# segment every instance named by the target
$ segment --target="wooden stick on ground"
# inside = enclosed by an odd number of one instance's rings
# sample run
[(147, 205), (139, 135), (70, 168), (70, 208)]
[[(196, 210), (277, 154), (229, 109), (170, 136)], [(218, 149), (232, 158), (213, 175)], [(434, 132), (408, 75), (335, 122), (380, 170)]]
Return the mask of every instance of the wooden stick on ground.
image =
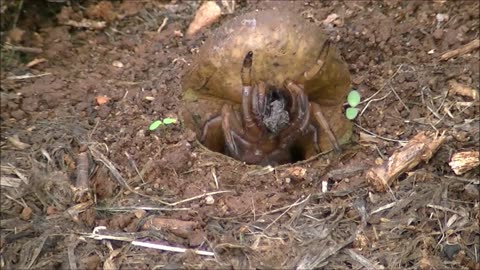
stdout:
[(454, 80), (449, 80), (448, 83), (450, 87), (450, 93), (459, 95), (469, 97), (475, 100), (479, 100), (479, 91), (477, 90), (462, 84), (461, 84)]
[(479, 151), (467, 151), (463, 152), (454, 153), (449, 164), (452, 169), (455, 173), (457, 175), (461, 175), (479, 166), (480, 165), (479, 156), (480, 156)]
[(372, 167), (367, 173), (367, 178), (369, 182), (374, 188), (376, 191), (385, 192), (395, 179), (402, 174), (412, 169), (422, 161), (428, 161), (444, 142), (447, 137), (443, 134), (438, 137), (434, 134), (428, 134), (424, 132), (421, 132), (414, 137), (401, 149), (392, 154), (388, 160), (377, 166)]
[(470, 52), (480, 47), (480, 39), (476, 39), (456, 49), (449, 51), (445, 53), (441, 56), (441, 60), (447, 60), (453, 57), (459, 56)]

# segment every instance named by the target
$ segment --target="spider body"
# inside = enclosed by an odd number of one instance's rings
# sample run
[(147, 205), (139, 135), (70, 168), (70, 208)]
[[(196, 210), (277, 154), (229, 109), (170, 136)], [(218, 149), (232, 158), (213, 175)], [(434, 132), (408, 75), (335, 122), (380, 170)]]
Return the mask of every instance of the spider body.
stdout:
[(195, 131), (201, 143), (212, 150), (224, 153), (247, 163), (266, 165), (276, 165), (310, 157), (320, 151), (339, 149), (339, 145), (348, 141), (351, 133), (351, 124), (342, 114), (342, 107), (351, 83), (347, 65), (319, 28), (294, 13), (287, 10), (254, 11), (237, 17), (217, 29), (209, 39), (205, 42), (183, 78), (184, 95), (182, 116), (186, 125)]

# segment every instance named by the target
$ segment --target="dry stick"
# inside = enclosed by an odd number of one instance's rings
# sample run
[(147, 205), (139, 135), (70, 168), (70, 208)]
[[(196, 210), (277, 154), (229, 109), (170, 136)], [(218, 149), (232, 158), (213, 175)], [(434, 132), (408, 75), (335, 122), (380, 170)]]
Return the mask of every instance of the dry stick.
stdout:
[(213, 168), (212, 166), (211, 171), (216, 187), (216, 189), (219, 189), (219, 185), (218, 180), (216, 175), (216, 171), (214, 167)]
[[(151, 248), (161, 250), (176, 252), (180, 253), (184, 253), (189, 250), (185, 248), (174, 247), (158, 244), (146, 242), (136, 241), (132, 241), (131, 244), (135, 246), (138, 246)], [(204, 256), (213, 256), (216, 255), (212, 252), (200, 250), (191, 250), (193, 253)]]
[(461, 175), (479, 166), (480, 164), (479, 158), (480, 156), (480, 152), (478, 151), (466, 151), (462, 152), (454, 153), (449, 164), (452, 169), (455, 173), (457, 175)]
[(154, 211), (187, 211), (192, 209), (190, 208), (180, 208), (160, 207), (140, 206), (135, 206), (131, 207), (125, 206), (127, 207), (111, 207), (105, 208), (101, 207), (97, 207), (94, 209), (98, 211), (119, 212), (129, 212), (137, 210)]
[(443, 211), (448, 212), (450, 212), (458, 215), (464, 218), (468, 216), (464, 213), (459, 212), (445, 207), (439, 205), (427, 204), (427, 207)]
[[(86, 237), (91, 238), (97, 240), (112, 240), (128, 242), (135, 246), (139, 246), (174, 252), (184, 253), (190, 249), (169, 246), (157, 244), (146, 242), (137, 241), (132, 239), (128, 237), (122, 237), (111, 235), (105, 235), (99, 234), (99, 230), (106, 230), (106, 226), (101, 226), (94, 228), (93, 233), (84, 234), (80, 234)], [(213, 252), (198, 250), (191, 250), (196, 254), (206, 256), (214, 256)]]
[(113, 176), (119, 183), (121, 186), (126, 188), (131, 192), (141, 196), (146, 197), (159, 202), (165, 205), (170, 205), (169, 203), (152, 196), (147, 195), (132, 189), (121, 175), (120, 173), (112, 163), (99, 151), (94, 147), (89, 147), (89, 149), (92, 154), (97, 160), (101, 162), (108, 168), (110, 172)]
[(441, 60), (447, 60), (453, 57), (459, 56), (470, 52), (480, 47), (480, 39), (476, 39), (456, 49), (449, 51), (445, 53), (441, 56)]
[[(363, 114), (372, 102), (380, 101), (388, 97), (391, 93), (390, 91), (389, 93), (382, 97), (377, 99), (373, 99), (369, 100), (367, 104), (362, 110), (359, 115), (360, 116), (364, 115)], [(379, 91), (383, 89), (383, 87), (378, 91), (374, 94), (374, 95), (379, 92)]]
[(135, 161), (133, 159), (127, 152), (126, 150), (124, 153), (129, 161), (130, 161), (131, 164), (134, 168), (136, 172), (140, 179), (141, 179), (142, 183), (145, 183), (145, 181), (142, 176), (142, 175), (138, 169), (138, 168)]
[(52, 75), (52, 73), (44, 73), (36, 75), (30, 74), (15, 76), (6, 77), (8, 78), (6, 79), (13, 80), (22, 80), (24, 79), (37, 78)]
[(389, 86), (391, 90), (397, 98), (402, 105), (406, 110), (406, 111), (410, 113), (410, 110), (403, 101), (398, 94), (390, 84), (389, 85)]
[(393, 181), (400, 175), (418, 165), (422, 161), (428, 161), (443, 143), (446, 140), (445, 131), (439, 136), (429, 133), (421, 132), (414, 137), (401, 149), (392, 154), (389, 159), (385, 161), (380, 165), (373, 167), (367, 171), (367, 176), (369, 183), (373, 186), (375, 190), (382, 192), (389, 189)]
[(162, 22), (162, 23), (158, 29), (157, 28), (157, 33), (160, 33), (166, 25), (167, 21), (168, 21), (168, 17), (165, 17)]
[[(26, 267), (26, 269), (30, 269), (33, 265), (39, 256), (43, 248), (48, 237), (49, 236), (43, 235), (40, 240), (40, 244), (34, 249), (33, 254), (30, 260), (30, 262)], [(19, 267), (22, 268), (24, 267)]]
[(401, 63), (393, 75), (385, 82), (383, 86), (372, 95), (369, 97), (360, 102), (359, 105), (364, 104), (362, 103), (368, 102), (373, 99), (376, 95), (384, 89), (388, 84), (399, 72), (403, 66)]
[(206, 193), (189, 198), (179, 201), (172, 203), (168, 203), (169, 206), (174, 206), (183, 203), (198, 199), (208, 196), (218, 194), (225, 193), (229, 193), (233, 191), (225, 190), (227, 191), (218, 191), (214, 192)]
[(67, 254), (69, 265), (71, 270), (78, 270), (76, 262), (77, 260), (75, 254), (75, 249), (78, 244), (79, 241), (77, 240), (76, 236), (72, 234), (70, 237), (67, 249)]
[(448, 83), (450, 87), (450, 91), (452, 94), (456, 94), (464, 96), (470, 97), (475, 100), (479, 100), (479, 91), (465, 85), (461, 84), (454, 80), (449, 80)]
[(375, 264), (375, 263), (370, 262), (367, 258), (362, 255), (357, 253), (352, 249), (348, 249), (344, 250), (344, 252), (349, 255), (352, 259), (359, 263), (364, 267), (369, 270), (381, 269), (385, 269), (384, 266)]
[(304, 203), (305, 202), (310, 198), (310, 195), (308, 195), (306, 199), (302, 200), (300, 204), (299, 201), (301, 199), (299, 199), (294, 203), (292, 205), (288, 206), (288, 208), (274, 220), (268, 225), (265, 227), (264, 231), (268, 230), (268, 228), (272, 226), (275, 223), (284, 215), (293, 207)]
[(77, 161), (77, 176), (75, 184), (75, 187), (81, 189), (88, 189), (88, 166), (89, 168), (87, 152), (82, 152), (78, 154)]
[(384, 137), (383, 137), (372, 132), (366, 129), (355, 123), (354, 124), (354, 125), (370, 135), (383, 140), (391, 142), (405, 143), (409, 141), (403, 140), (392, 139)]
[(62, 24), (66, 25), (71, 26), (79, 28), (85, 28), (89, 29), (98, 30), (104, 29), (107, 25), (108, 24), (104, 21), (97, 21), (86, 19), (82, 19), (80, 22), (72, 20), (68, 20), (68, 21)]
[(43, 50), (40, 48), (29, 47), (21, 46), (16, 46), (8, 44), (7, 44), (3, 46), (5, 47), (3, 48), (8, 49), (14, 51), (22, 52), (27, 53), (39, 54), (43, 53)]
[(298, 201), (292, 204), (292, 205), (281, 207), (277, 209), (272, 210), (268, 212), (262, 213), (261, 215), (263, 216), (275, 213), (283, 210), (289, 208), (299, 205), (303, 203), (304, 203), (308, 198), (309, 200), (310, 194), (307, 198), (299, 202)]

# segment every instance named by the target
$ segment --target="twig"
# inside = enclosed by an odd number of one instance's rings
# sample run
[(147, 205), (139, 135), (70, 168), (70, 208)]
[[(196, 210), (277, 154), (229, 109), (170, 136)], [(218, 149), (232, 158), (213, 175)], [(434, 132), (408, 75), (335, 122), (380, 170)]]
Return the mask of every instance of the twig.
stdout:
[(17, 46), (9, 44), (5, 44), (4, 47), (4, 48), (9, 50), (21, 52), (26, 53), (40, 54), (44, 52), (43, 51), (41, 48), (28, 47), (22, 46)]
[(96, 21), (83, 18), (80, 22), (72, 20), (68, 20), (68, 21), (62, 24), (66, 25), (71, 26), (79, 28), (84, 28), (98, 30), (104, 29), (107, 25), (105, 21)]
[(219, 185), (218, 180), (216, 175), (216, 171), (214, 167), (213, 168), (212, 166), (211, 171), (216, 187), (216, 189), (219, 189)]
[(385, 82), (383, 86), (372, 95), (369, 97), (360, 102), (359, 105), (360, 105), (364, 103), (369, 102), (371, 100), (380, 92), (387, 86), (390, 81), (391, 80), (397, 75), (403, 66), (401, 63), (393, 75)]
[(355, 123), (354, 124), (354, 125), (370, 135), (375, 137), (386, 141), (395, 142), (403, 144), (407, 142), (409, 141), (403, 140), (392, 139), (384, 137), (383, 137), (372, 132), (366, 129)]
[(391, 93), (390, 91), (389, 93), (382, 97), (381, 98), (369, 100), (367, 104), (362, 110), (359, 115), (359, 117), (363, 115), (363, 114), (372, 102), (380, 101), (388, 97)]
[(77, 260), (75, 254), (75, 249), (79, 242), (76, 236), (72, 234), (68, 242), (67, 250), (67, 254), (69, 265), (71, 270), (78, 270), (76, 262)]
[[(184, 253), (189, 249), (183, 248), (175, 247), (158, 244), (151, 243), (147, 242), (133, 241), (130, 243), (135, 246), (138, 246), (150, 248), (167, 251), (182, 253)], [(190, 250), (194, 253), (198, 255), (207, 256), (214, 256), (216, 255), (212, 252), (199, 250)]]
[(118, 207), (110, 208), (96, 207), (95, 210), (100, 211), (119, 212), (128, 212), (137, 210), (154, 211), (187, 211), (192, 209), (190, 208), (179, 208), (159, 207), (140, 206), (137, 206), (133, 207)]
[(268, 228), (272, 226), (275, 223), (284, 215), (292, 208), (295, 206), (302, 204), (307, 201), (310, 197), (310, 195), (308, 195), (307, 198), (306, 198), (299, 203), (300, 198), (294, 203), (289, 206), (288, 207), (287, 209), (274, 220), (268, 225), (265, 227), (264, 231), (268, 230)]
[[(106, 226), (99, 226), (95, 227), (92, 233), (84, 234), (86, 233), (80, 234), (84, 237), (91, 238), (97, 240), (112, 240), (128, 242), (135, 246), (147, 247), (150, 248), (174, 252), (183, 253), (187, 252), (190, 249), (169, 246), (151, 243), (149, 242), (143, 242), (134, 240), (129, 237), (126, 237), (102, 234), (98, 233), (102, 230), (106, 230)], [(206, 256), (214, 256), (213, 252), (198, 250), (190, 250), (196, 254)]]
[(455, 173), (457, 175), (461, 175), (471, 170), (480, 165), (480, 163), (479, 159), (480, 155), (479, 151), (464, 151), (462, 152), (454, 153), (449, 164), (452, 169)]
[(475, 100), (478, 100), (479, 98), (479, 91), (465, 85), (461, 84), (454, 80), (449, 80), (448, 83), (450, 87), (450, 91), (452, 94), (456, 94), (469, 97)]
[(480, 39), (476, 39), (456, 49), (449, 51), (445, 53), (441, 56), (441, 60), (447, 60), (453, 57), (459, 56), (470, 52), (480, 47)]
[(140, 179), (141, 179), (142, 183), (145, 183), (145, 181), (142, 176), (142, 175), (138, 169), (138, 167), (137, 167), (135, 162), (131, 156), (125, 151), (124, 153), (129, 161), (130, 161), (130, 163), (134, 168), (136, 172)]
[(88, 141), (91, 141), (91, 139), (97, 128), (99, 124), (100, 120), (97, 120), (97, 121), (93, 129), (88, 136)]
[(376, 209), (371, 212), (370, 211), (370, 215), (372, 215), (380, 212), (387, 209), (391, 208), (396, 205), (399, 201), (395, 201), (397, 202), (393, 202), (380, 207)]
[(246, 178), (250, 176), (255, 175), (259, 176), (260, 175), (264, 175), (274, 171), (276, 169), (269, 165), (268, 166), (259, 168), (260, 169), (255, 169), (251, 171), (246, 172), (242, 177), (241, 176), (240, 182), (243, 182)]
[(440, 210), (447, 212), (450, 212), (456, 214), (465, 218), (468, 216), (464, 213), (447, 208), (439, 205), (427, 204), (427, 207), (435, 209)]
[(7, 79), (12, 80), (22, 80), (24, 79), (37, 78), (52, 75), (52, 73), (44, 73), (35, 75), (32, 74), (28, 74), (16, 76), (13, 76), (7, 77)]
[(343, 251), (348, 255), (354, 260), (359, 263), (364, 267), (369, 270), (381, 269), (385, 269), (384, 266), (375, 264), (371, 262), (365, 257), (364, 256), (357, 253), (352, 249), (347, 249)]
[(89, 145), (89, 149), (93, 157), (104, 164), (109, 170), (110, 172), (117, 181), (121, 186), (126, 188), (131, 192), (141, 196), (146, 197), (159, 202), (165, 205), (167, 205), (171, 206), (171, 204), (169, 203), (159, 199), (153, 196), (150, 196), (137, 191), (131, 188), (114, 165), (114, 164), (107, 159), (101, 152), (94, 147)]
[(75, 184), (76, 189), (77, 188), (84, 189), (88, 188), (88, 166), (89, 168), (88, 157), (87, 152), (83, 152), (79, 153), (77, 159), (77, 176)]
[(166, 25), (167, 21), (168, 21), (168, 17), (165, 17), (162, 22), (162, 23), (157, 30), (157, 33), (160, 33)]
[(280, 208), (272, 210), (268, 212), (262, 213), (261, 215), (263, 216), (275, 213), (283, 210), (289, 208), (299, 205), (303, 203), (307, 200), (308, 200), (310, 196), (310, 194), (307, 198), (299, 202), (298, 201), (293, 204), (289, 206), (280, 207)]
[(367, 177), (368, 181), (374, 188), (376, 190), (381, 192), (386, 190), (390, 190), (390, 186), (396, 178), (407, 171), (412, 169), (422, 161), (428, 161), (445, 141), (446, 140), (445, 131), (441, 135), (422, 132), (414, 136), (403, 148), (396, 151), (385, 161), (381, 164), (373, 167), (367, 171)]
[(4, 176), (0, 176), (0, 186), (3, 187), (9, 187), (16, 188), (20, 187), (22, 181), (20, 178)]
[(390, 84), (389, 86), (391, 90), (397, 98), (402, 105), (406, 110), (406, 111), (410, 113), (410, 110), (403, 101), (398, 94)]
[(206, 193), (199, 195), (186, 199), (172, 203), (168, 203), (169, 206), (173, 206), (187, 202), (198, 199), (208, 196), (213, 195), (224, 193), (229, 193), (233, 191), (218, 191), (214, 192)]

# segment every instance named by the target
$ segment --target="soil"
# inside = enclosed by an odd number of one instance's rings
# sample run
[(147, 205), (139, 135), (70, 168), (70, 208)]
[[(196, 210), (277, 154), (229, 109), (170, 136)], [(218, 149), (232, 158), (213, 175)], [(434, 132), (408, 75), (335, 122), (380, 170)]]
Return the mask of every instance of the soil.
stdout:
[[(149, 125), (157, 119), (179, 118), (182, 73), (205, 39), (225, 20), (251, 10), (268, 9), (280, 3), (260, 1), (237, 1), (233, 13), (222, 15), (219, 21), (190, 40), (183, 36), (194, 16), (199, 3), (188, 1), (97, 1), (45, 2), (40, 8), (37, 1), (24, 1), (20, 12), (13, 6), (1, 11), (19, 15), (15, 25), (2, 23), (2, 43), (40, 49), (34, 52), (2, 48), (1, 101), (1, 166), (0, 263), (3, 269), (111, 269), (244, 268), (409, 269), (480, 269), (479, 167), (457, 177), (448, 164), (453, 153), (479, 150), (479, 102), (451, 91), (449, 82), (453, 80), (477, 91), (480, 87), (479, 49), (443, 61), (440, 56), (479, 38), (479, 1), (292, 1), (292, 11), (323, 28), (349, 65), (354, 87), (368, 101), (360, 104), (352, 142), (339, 154), (330, 152), (308, 160), (272, 168), (247, 165), (204, 148), (195, 139), (195, 134), (183, 127), (181, 121), (150, 130)], [(366, 171), (391, 155), (420, 131), (446, 132), (447, 141), (428, 162), (423, 162), (398, 178), (387, 192), (376, 192), (367, 182)], [(133, 245), (132, 240), (215, 252), (215, 257), (186, 252), (161, 251)], [(106, 26), (95, 29), (66, 25), (70, 19), (78, 23), (84, 19), (106, 22)], [(93, 237), (93, 231), (105, 235), (105, 240)]]

